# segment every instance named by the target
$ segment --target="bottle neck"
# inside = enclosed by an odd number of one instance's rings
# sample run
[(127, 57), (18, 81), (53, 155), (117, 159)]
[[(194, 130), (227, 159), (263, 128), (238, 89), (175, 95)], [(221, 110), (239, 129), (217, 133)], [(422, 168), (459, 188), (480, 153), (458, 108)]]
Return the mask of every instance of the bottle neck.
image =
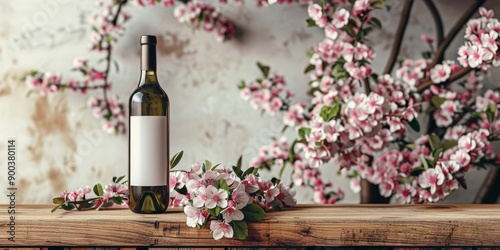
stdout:
[(145, 85), (152, 84), (159, 84), (158, 81), (157, 76), (155, 71), (149, 70), (142, 70), (141, 73), (141, 75), (138, 87)]
[(141, 47), (141, 70), (144, 71), (151, 71), (156, 72), (157, 69), (156, 64), (156, 44), (142, 44)]
[(141, 77), (139, 82), (139, 86), (141, 86), (147, 84), (158, 84), (158, 82), (156, 74), (156, 44), (142, 44), (141, 47)]

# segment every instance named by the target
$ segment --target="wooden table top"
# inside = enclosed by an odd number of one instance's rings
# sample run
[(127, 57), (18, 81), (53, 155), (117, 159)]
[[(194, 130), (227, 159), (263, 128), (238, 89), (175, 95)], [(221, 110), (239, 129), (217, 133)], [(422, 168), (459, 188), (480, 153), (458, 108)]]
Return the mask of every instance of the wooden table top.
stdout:
[(8, 240), (10, 216), (6, 205), (0, 205), (0, 245), (13, 247), (32, 246), (158, 246), (215, 247), (219, 246), (234, 247), (253, 246), (268, 247), (291, 246), (500, 246), (500, 205), (332, 205), (328, 206), (318, 205), (301, 205), (281, 211), (272, 211), (267, 213), (267, 218), (261, 222), (248, 223), (249, 235), (245, 241), (225, 239), (217, 241), (213, 239), (208, 228), (201, 230), (188, 227), (185, 222), (186, 218), (181, 209), (171, 209), (163, 214), (150, 215), (134, 214), (127, 209), (119, 208), (97, 211), (65, 211), (61, 210), (51, 213), (52, 205), (17, 205), (15, 217), (15, 243)]

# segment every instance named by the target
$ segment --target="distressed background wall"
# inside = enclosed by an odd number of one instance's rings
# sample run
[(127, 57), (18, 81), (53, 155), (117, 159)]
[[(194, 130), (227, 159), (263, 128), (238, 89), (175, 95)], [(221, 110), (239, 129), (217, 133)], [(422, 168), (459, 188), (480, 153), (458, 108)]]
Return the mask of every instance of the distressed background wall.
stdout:
[[(138, 39), (141, 34), (154, 34), (159, 36), (158, 53), (158, 66), (161, 85), (169, 94), (171, 101), (171, 152), (185, 150), (184, 167), (205, 159), (228, 164), (235, 163), (242, 152), (246, 163), (255, 155), (259, 146), (268, 143), (270, 136), (279, 136), (281, 125), (278, 118), (262, 116), (240, 98), (236, 85), (241, 79), (251, 80), (260, 74), (255, 66), (257, 60), (271, 65), (273, 69), (285, 75), (291, 89), (297, 93), (297, 100), (306, 100), (307, 77), (301, 73), (307, 61), (305, 51), (324, 37), (319, 29), (305, 27), (306, 7), (296, 4), (280, 6), (276, 5), (261, 9), (254, 7), (253, 1), (249, 0), (245, 5), (230, 5), (220, 6), (222, 12), (245, 31), (240, 39), (221, 44), (216, 42), (212, 34), (196, 32), (178, 23), (170, 9), (128, 7), (133, 19), (127, 26), (126, 34), (117, 44), (114, 55), (119, 62), (120, 73), (112, 72), (113, 91), (125, 101), (136, 86), (139, 76), (139, 49)], [(30, 69), (63, 73), (67, 77), (72, 75), (69, 70), (72, 66), (73, 58), (80, 56), (97, 59), (98, 54), (89, 52), (89, 31), (88, 16), (95, 7), (93, 1), (45, 0), (0, 1), (0, 152), (6, 152), (6, 140), (13, 137), (17, 140), (19, 200), (23, 203), (49, 203), (52, 197), (65, 189), (69, 190), (98, 182), (109, 183), (112, 176), (125, 174), (127, 170), (127, 137), (110, 135), (101, 132), (99, 123), (84, 106), (88, 97), (70, 93), (45, 96), (34, 94), (27, 97), (28, 87), (18, 79)], [(422, 33), (434, 35), (432, 19), (422, 1), (416, 1), (401, 53), (404, 57), (418, 57), (425, 46), (419, 39)], [(373, 35), (371, 41), (377, 54), (374, 69), (383, 69), (389, 52), (402, 5), (399, 1), (392, 1), (391, 13), (378, 13), (385, 29)], [(447, 30), (471, 1), (442, 0), (437, 2)], [(473, 171), (468, 174), (469, 189), (456, 192), (445, 202), (470, 202), (487, 171)], [(331, 175), (334, 185), (343, 187), (346, 192), (344, 203), (355, 203), (359, 201), (358, 195), (349, 191), (347, 179)], [(447, 52), (447, 58), (456, 58), (456, 48), (463, 42), (458, 38)], [(0, 173), (0, 190), (6, 190), (6, 167), (2, 167)], [(313, 202), (308, 192), (300, 191), (297, 197), (301, 203)], [(486, 6), (500, 13), (500, 1), (489, 1)], [(500, 75), (495, 72), (487, 80), (492, 84), (500, 83)], [(7, 166), (5, 157), (0, 157), (0, 166)], [(27, 21), (37, 25), (33, 29), (25, 25)], [(6, 202), (6, 197), (2, 194), (0, 203)], [(335, 167), (327, 164), (324, 169)], [(271, 175), (263, 171), (265, 177)]]

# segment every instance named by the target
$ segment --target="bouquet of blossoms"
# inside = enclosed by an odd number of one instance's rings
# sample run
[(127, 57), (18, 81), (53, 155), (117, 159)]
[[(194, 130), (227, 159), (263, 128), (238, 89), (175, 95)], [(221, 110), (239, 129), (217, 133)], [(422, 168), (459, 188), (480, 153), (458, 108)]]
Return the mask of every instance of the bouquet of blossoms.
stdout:
[[(197, 163), (192, 165), (189, 171), (178, 170), (171, 173), (169, 182), (170, 192), (170, 206), (175, 207), (182, 207), (187, 217), (186, 225), (200, 229), (210, 222), (210, 229), (214, 239), (218, 240), (224, 237), (228, 238), (245, 239), (248, 234), (246, 222), (262, 221), (265, 217), (265, 211), (272, 208), (279, 209), (288, 206), (296, 206), (295, 191), (290, 189), (281, 183), (278, 179), (264, 180), (259, 177), (258, 169), (251, 167), (243, 171), (241, 167), (241, 157), (237, 165), (231, 168), (227, 168), (219, 164), (214, 166), (208, 160), (201, 164)], [(124, 176), (117, 178), (113, 178), (113, 183), (104, 187), (100, 184), (96, 184), (93, 189), (96, 197), (87, 199), (85, 195), (92, 191), (89, 187), (78, 189), (72, 192), (65, 191), (52, 200), (57, 205), (52, 212), (60, 208), (67, 210), (78, 209), (78, 210), (107, 208), (115, 204), (127, 206), (127, 196), (128, 192), (127, 181), (120, 182)], [(177, 165), (182, 157), (182, 151), (171, 159), (171, 170)]]

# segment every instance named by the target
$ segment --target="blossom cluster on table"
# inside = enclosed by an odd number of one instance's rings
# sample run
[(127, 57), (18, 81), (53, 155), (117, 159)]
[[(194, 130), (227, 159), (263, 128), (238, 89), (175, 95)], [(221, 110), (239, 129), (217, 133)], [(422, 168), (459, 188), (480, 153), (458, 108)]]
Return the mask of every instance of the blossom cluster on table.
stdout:
[[(194, 163), (189, 170), (176, 170), (171, 172), (169, 181), (170, 195), (170, 207), (182, 207), (186, 217), (186, 224), (194, 228), (203, 229), (208, 223), (213, 238), (218, 240), (224, 237), (228, 238), (245, 239), (248, 235), (248, 228), (246, 222), (256, 222), (265, 219), (266, 212), (273, 208), (279, 210), (285, 207), (291, 207), (296, 206), (295, 191), (286, 186), (277, 179), (265, 180), (260, 177), (257, 168), (251, 167), (247, 169), (242, 169), (241, 157), (237, 164), (229, 168), (219, 164), (213, 165), (208, 159), (203, 163)], [(75, 209), (82, 210), (94, 209), (98, 210), (111, 207), (116, 204), (124, 207), (128, 207), (128, 181), (123, 177), (113, 178), (113, 183), (103, 187), (99, 182), (92, 189), (88, 186), (71, 192), (65, 191), (53, 199), (55, 206), (52, 212), (58, 209), (71, 210)], [(181, 160), (183, 153), (182, 151), (173, 157), (170, 163), (171, 169), (175, 168)], [(93, 191), (95, 195), (94, 197), (87, 197)]]

